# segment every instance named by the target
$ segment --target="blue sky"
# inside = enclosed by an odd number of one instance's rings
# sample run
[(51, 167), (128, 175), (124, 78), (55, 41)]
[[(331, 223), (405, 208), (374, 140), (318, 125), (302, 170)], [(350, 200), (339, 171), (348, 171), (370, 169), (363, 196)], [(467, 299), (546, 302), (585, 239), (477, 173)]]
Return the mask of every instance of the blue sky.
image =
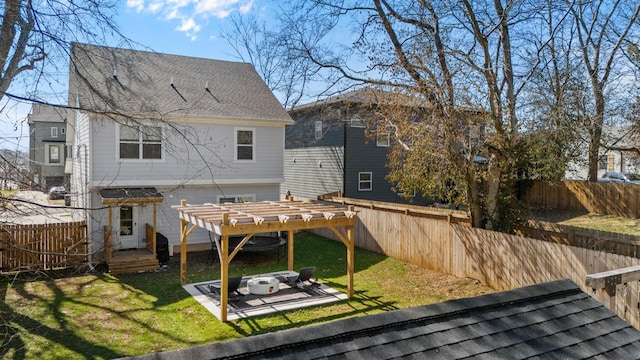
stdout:
[[(269, 0), (121, 0), (116, 20), (123, 35), (145, 47), (157, 52), (225, 60), (240, 61), (221, 34), (230, 28), (229, 16), (234, 13), (246, 14), (250, 12), (267, 13), (273, 2)], [(31, 104), (11, 104), (0, 111), (0, 148), (14, 149), (18, 147), (23, 150), (28, 149), (28, 126), (25, 119), (31, 109)], [(113, 47), (119, 44), (105, 44)]]

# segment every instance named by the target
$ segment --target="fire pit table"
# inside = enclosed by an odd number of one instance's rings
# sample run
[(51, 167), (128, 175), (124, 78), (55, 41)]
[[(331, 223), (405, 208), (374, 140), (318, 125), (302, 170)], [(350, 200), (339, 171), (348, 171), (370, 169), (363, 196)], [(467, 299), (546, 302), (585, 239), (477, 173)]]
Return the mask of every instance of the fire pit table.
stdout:
[(247, 281), (247, 289), (250, 294), (263, 295), (273, 294), (279, 291), (279, 280), (273, 276), (260, 276), (252, 278)]

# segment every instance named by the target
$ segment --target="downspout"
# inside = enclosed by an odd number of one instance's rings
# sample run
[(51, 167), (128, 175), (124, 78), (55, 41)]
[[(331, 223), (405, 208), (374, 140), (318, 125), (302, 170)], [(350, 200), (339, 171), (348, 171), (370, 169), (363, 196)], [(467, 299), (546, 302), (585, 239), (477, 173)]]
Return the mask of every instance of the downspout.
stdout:
[(347, 158), (347, 135), (348, 123), (346, 120), (343, 124), (343, 164), (342, 173), (343, 171), (342, 178), (342, 186), (341, 197), (345, 197), (346, 191), (346, 180)]

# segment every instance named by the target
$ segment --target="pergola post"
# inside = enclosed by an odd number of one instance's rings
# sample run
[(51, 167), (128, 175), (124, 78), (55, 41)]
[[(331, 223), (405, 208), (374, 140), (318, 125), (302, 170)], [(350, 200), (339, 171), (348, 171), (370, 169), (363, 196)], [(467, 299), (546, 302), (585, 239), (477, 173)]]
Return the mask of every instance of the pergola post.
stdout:
[[(187, 253), (187, 240), (191, 233), (199, 226), (194, 225), (189, 229), (187, 231), (187, 226), (189, 222), (182, 216), (180, 223), (181, 251), (181, 260), (180, 275), (181, 285), (186, 285)], [(181, 206), (187, 206), (187, 202), (183, 199), (181, 202)]]
[[(354, 233), (355, 223), (355, 219), (347, 228), (347, 244), (345, 244), (347, 249), (347, 295), (349, 299), (353, 296), (354, 288), (354, 274), (355, 268), (354, 264), (355, 260), (354, 248), (355, 238)], [(354, 206), (353, 205), (349, 206), (349, 211), (354, 211)]]
[(227, 322), (228, 304), (228, 281), (229, 259), (229, 237), (225, 230), (225, 227), (228, 223), (228, 213), (222, 213), (221, 231), (222, 235), (220, 240), (221, 252), (220, 256), (221, 264), (221, 273), (220, 308), (220, 317), (222, 322)]
[[(186, 284), (186, 267), (187, 265), (186, 244), (188, 236), (186, 230), (188, 222), (184, 219), (181, 219), (180, 223), (181, 245), (181, 270), (180, 274), (181, 284), (184, 285)], [(181, 202), (182, 207), (188, 205), (184, 198)]]
[(292, 230), (288, 230), (288, 238), (287, 236), (288, 242), (287, 240), (288, 248), (288, 271), (293, 271), (294, 267), (294, 231)]
[(157, 228), (157, 206), (155, 202), (153, 204), (153, 226), (152, 243), (152, 247), (153, 255), (157, 255), (156, 243), (157, 239), (156, 240)]
[(107, 263), (111, 260), (112, 256), (112, 252), (113, 230), (113, 220), (112, 207), (113, 206), (109, 205), (108, 222), (108, 235), (106, 238), (105, 247), (104, 251), (106, 256), (105, 255)]

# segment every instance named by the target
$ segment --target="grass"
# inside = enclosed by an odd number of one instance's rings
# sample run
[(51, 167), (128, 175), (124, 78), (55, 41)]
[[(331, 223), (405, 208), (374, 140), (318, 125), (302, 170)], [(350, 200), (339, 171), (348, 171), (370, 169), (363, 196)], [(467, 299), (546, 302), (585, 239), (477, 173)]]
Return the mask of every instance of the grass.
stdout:
[(582, 213), (555, 211), (534, 211), (531, 216), (533, 219), (561, 224), (564, 225), (596, 230), (640, 236), (640, 219), (635, 219), (619, 217), (611, 215), (603, 215), (591, 213), (587, 214)]
[[(355, 249), (355, 294), (351, 299), (337, 303), (222, 323), (183, 290), (179, 280), (179, 263), (174, 258), (166, 269), (156, 272), (114, 276), (95, 273), (59, 278), (41, 276), (35, 279), (3, 279), (0, 283), (0, 290), (4, 300), (0, 305), (1, 331), (0, 358), (18, 359), (108, 359), (183, 348), (351, 317), (360, 316), (487, 293), (494, 291), (471, 279), (462, 279), (428, 270), (361, 249)], [(295, 269), (312, 264), (317, 267), (315, 278), (341, 291), (346, 291), (346, 252), (343, 245), (308, 233), (301, 233), (296, 236)], [(250, 254), (242, 254), (231, 264), (230, 275), (248, 275), (287, 269), (287, 259), (266, 259)], [(207, 265), (207, 253), (193, 253), (188, 255), (187, 282), (192, 283), (219, 278), (219, 265)]]
[(640, 236), (640, 219), (635, 219), (623, 218), (610, 215), (589, 214), (585, 214), (561, 221), (560, 224), (603, 231), (605, 231)]

